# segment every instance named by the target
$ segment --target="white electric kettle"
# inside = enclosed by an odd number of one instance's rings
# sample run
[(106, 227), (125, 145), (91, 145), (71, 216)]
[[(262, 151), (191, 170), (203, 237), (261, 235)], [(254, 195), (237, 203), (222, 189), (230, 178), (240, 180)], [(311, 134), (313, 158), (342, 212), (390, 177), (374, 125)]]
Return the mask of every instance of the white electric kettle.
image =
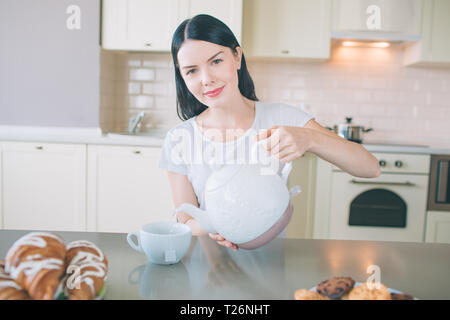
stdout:
[[(274, 163), (280, 165), (279, 161), (271, 156), (260, 146), (264, 139), (253, 145), (252, 155), (258, 155), (256, 163), (240, 164), (209, 164), (213, 171), (206, 182), (204, 194), (205, 211), (189, 203), (184, 203), (177, 208), (175, 212), (184, 212), (196, 219), (205, 230), (211, 233), (218, 233), (228, 240), (245, 249), (255, 249), (267, 243), (277, 236), (288, 224), (293, 212), (293, 207), (290, 198), (301, 192), (299, 185), (287, 190), (287, 180), (292, 167), (292, 162), (286, 163), (281, 172), (281, 176), (277, 174), (276, 170), (271, 169)], [(271, 167), (266, 167), (269, 162)]]

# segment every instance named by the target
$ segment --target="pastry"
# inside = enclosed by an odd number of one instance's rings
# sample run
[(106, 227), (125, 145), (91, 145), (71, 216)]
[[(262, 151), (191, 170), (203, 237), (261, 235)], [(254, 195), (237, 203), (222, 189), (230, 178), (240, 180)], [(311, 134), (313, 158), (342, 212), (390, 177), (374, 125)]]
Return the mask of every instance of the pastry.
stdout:
[(29, 299), (27, 292), (16, 283), (4, 270), (4, 265), (5, 263), (2, 259), (0, 262), (0, 300), (24, 300)]
[(295, 300), (329, 300), (329, 298), (318, 293), (317, 292), (305, 289), (299, 289), (295, 291), (295, 296), (294, 294)]
[(90, 300), (95, 298), (97, 294), (103, 286), (106, 277), (108, 261), (101, 250), (91, 242), (84, 240), (71, 242), (67, 246), (67, 251), (66, 262), (68, 266), (67, 269), (67, 276), (65, 280), (65, 291), (69, 300)]
[(47, 232), (31, 232), (18, 239), (10, 248), (7, 253), (6, 259), (5, 270), (9, 275), (18, 285), (26, 290), (32, 299), (38, 299), (49, 300), (53, 298), (65, 269), (65, 260), (66, 250), (64, 240), (58, 236)]
[(362, 283), (362, 284), (352, 289), (348, 295), (348, 300), (391, 300), (391, 295), (387, 287), (380, 283), (378, 284), (372, 283), (370, 288), (368, 283)]
[(316, 290), (319, 293), (332, 299), (340, 299), (341, 297), (349, 292), (353, 289), (355, 282), (351, 277), (334, 277), (329, 279), (328, 279), (321, 282), (317, 285)]
[(401, 294), (391, 293), (391, 300), (414, 300), (414, 297), (410, 295), (406, 294)]

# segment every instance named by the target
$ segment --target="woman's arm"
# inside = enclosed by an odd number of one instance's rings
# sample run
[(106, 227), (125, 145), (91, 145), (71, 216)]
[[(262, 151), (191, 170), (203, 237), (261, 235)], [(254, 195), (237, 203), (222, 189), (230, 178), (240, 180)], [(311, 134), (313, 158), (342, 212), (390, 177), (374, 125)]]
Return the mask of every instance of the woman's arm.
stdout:
[(303, 128), (311, 130), (310, 146), (307, 151), (315, 154), (321, 158), (335, 165), (344, 171), (356, 177), (371, 178), (379, 177), (381, 171), (378, 160), (360, 144), (347, 140), (339, 136), (327, 129), (323, 127), (314, 120), (310, 120)]
[(257, 135), (257, 140), (269, 138), (266, 146), (268, 152), (276, 158), (285, 163), (296, 159), (300, 157), (306, 152), (310, 152), (331, 163), (348, 173), (356, 177), (371, 178), (378, 177), (381, 172), (378, 160), (361, 145), (357, 143), (349, 141), (339, 136), (323, 127), (314, 120), (310, 120), (304, 127), (286, 126), (274, 126)]
[[(175, 208), (178, 208), (181, 204), (185, 203), (189, 203), (194, 205), (198, 207), (199, 205), (194, 191), (191, 182), (186, 178), (188, 176), (168, 171), (168, 177), (170, 186), (172, 193), (172, 197)], [(177, 212), (177, 218), (178, 222), (183, 223), (191, 227), (192, 233), (194, 235), (204, 235), (208, 234), (193, 217), (186, 213), (182, 212)]]

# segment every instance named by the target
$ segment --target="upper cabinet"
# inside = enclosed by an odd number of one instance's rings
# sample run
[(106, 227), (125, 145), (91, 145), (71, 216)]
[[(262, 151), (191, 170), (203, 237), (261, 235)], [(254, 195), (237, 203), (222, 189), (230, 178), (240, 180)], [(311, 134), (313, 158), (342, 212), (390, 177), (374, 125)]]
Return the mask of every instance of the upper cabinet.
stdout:
[(421, 36), (421, 25), (423, 1), (417, 0), (333, 0), (332, 5), (332, 30), (331, 34), (333, 38), (350, 39), (389, 40), (419, 40)]
[(328, 59), (330, 55), (330, 26), (331, 0), (320, 0), (316, 1), (304, 0), (280, 0), (274, 1), (244, 0), (243, 25), (243, 48), (247, 57), (272, 57), (277, 58), (282, 57), (316, 59)]
[(241, 42), (242, 24), (242, 6), (243, 8), (242, 0), (228, 0), (224, 1), (210, 0), (182, 0), (181, 3), (180, 11), (183, 18), (180, 22), (186, 18), (194, 16), (198, 14), (208, 14), (217, 18), (226, 24), (233, 32), (239, 43)]
[(422, 29), (422, 40), (409, 46), (405, 51), (405, 65), (450, 65), (450, 43), (449, 39), (450, 25), (450, 1), (446, 0), (428, 0), (424, 2)]
[(103, 0), (102, 13), (102, 45), (103, 49), (134, 51), (156, 51), (169, 52), (174, 31), (182, 21), (197, 14), (204, 13), (217, 17), (229, 26), (240, 41), (242, 14), (242, 0), (221, 1), (215, 0)]
[(170, 51), (171, 34), (172, 35), (180, 18), (178, 0), (104, 0), (102, 8), (102, 46), (104, 49), (148, 51)]

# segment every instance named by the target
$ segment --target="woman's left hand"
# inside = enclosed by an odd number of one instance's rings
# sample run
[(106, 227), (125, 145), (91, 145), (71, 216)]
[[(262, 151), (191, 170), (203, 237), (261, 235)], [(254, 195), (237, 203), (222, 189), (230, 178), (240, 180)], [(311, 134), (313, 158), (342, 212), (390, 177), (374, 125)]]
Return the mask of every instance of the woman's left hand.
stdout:
[(270, 154), (284, 163), (289, 162), (301, 157), (305, 152), (309, 150), (311, 143), (312, 135), (310, 130), (306, 128), (287, 126), (273, 126), (268, 129), (264, 130), (254, 137), (256, 141), (267, 139), (263, 145)]
[(237, 244), (232, 243), (232, 242), (225, 239), (224, 237), (217, 233), (209, 233), (210, 238), (216, 241), (218, 244), (228, 248), (234, 249), (232, 250), (237, 251), (239, 247), (238, 246)]

